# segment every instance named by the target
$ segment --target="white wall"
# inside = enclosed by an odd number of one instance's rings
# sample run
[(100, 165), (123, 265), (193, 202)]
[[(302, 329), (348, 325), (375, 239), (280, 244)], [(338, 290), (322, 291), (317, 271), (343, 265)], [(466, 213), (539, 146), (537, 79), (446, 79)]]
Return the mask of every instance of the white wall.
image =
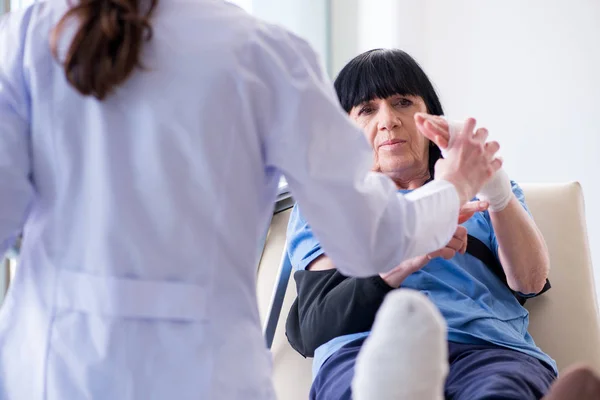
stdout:
[(425, 36), (419, 32), (423, 31), (425, 16), (425, 8), (421, 0), (331, 0), (332, 6), (331, 19), (332, 45), (331, 43), (332, 76), (335, 77), (341, 68), (352, 58), (362, 52), (375, 48), (399, 47), (419, 59), (425, 56), (426, 52)]
[(308, 41), (318, 53), (321, 58), (322, 64), (325, 68), (329, 68), (329, 32), (328, 28), (329, 14), (329, 0), (252, 0), (252, 11), (253, 15), (265, 20), (285, 27)]
[(459, 117), (472, 115), (487, 126), (503, 147), (506, 169), (514, 180), (525, 182), (555, 182), (576, 180), (582, 183), (586, 200), (587, 221), (597, 285), (600, 289), (600, 210), (600, 189), (598, 175), (600, 171), (600, 122), (597, 117), (600, 105), (600, 2), (593, 0), (576, 0), (568, 2), (557, 0), (502, 1), (478, 0), (427, 0), (425, 30), (427, 49), (423, 64), (440, 91), (447, 115)]
[[(600, 174), (600, 121), (597, 117), (600, 107), (600, 2), (596, 0), (503, 0), (397, 0), (391, 6), (387, 0), (369, 0), (372, 7), (368, 13), (343, 12), (345, 0), (334, 0), (333, 50), (334, 70), (338, 71), (349, 58), (369, 48), (384, 46), (396, 46), (409, 52), (420, 62), (438, 89), (447, 115), (456, 118), (474, 116), (500, 141), (506, 169), (514, 180), (525, 182), (558, 182), (578, 180), (582, 183), (586, 200), (587, 221), (593, 260), (596, 267), (596, 283), (600, 290), (600, 190), (598, 183)], [(352, 0), (357, 10), (365, 6), (363, 0)]]

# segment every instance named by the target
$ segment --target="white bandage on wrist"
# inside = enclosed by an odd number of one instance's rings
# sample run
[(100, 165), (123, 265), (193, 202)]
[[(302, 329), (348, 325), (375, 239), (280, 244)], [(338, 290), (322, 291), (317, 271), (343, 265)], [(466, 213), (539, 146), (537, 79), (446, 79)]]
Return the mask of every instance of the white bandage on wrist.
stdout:
[(509, 177), (503, 169), (499, 169), (494, 175), (481, 189), (477, 196), (480, 200), (489, 202), (489, 211), (495, 212), (502, 211), (509, 203), (512, 197), (512, 186)]
[[(482, 188), (477, 195), (480, 200), (489, 202), (489, 211), (495, 212), (502, 211), (508, 204), (512, 197), (512, 189), (510, 180), (504, 170), (500, 168), (494, 175)], [(457, 134), (464, 128), (464, 122), (460, 121), (448, 121), (449, 129), (449, 140), (448, 147), (442, 150), (442, 154), (445, 158), (452, 146)]]

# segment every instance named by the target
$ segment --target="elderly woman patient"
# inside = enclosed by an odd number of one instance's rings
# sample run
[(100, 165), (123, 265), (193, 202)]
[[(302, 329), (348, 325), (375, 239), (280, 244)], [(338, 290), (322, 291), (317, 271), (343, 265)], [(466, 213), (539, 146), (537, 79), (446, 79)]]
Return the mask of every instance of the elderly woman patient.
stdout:
[[(287, 319), (286, 332), (291, 345), (304, 356), (314, 356), (311, 399), (390, 398), (416, 399), (419, 389), (404, 390), (402, 386), (438, 385), (435, 380), (440, 378), (438, 395), (421, 397), (471, 400), (486, 399), (595, 398), (600, 395), (594, 376), (585, 368), (574, 369), (551, 387), (557, 376), (557, 368), (553, 359), (536, 346), (528, 331), (528, 312), (522, 305), (526, 299), (548, 289), (549, 257), (544, 240), (529, 213), (521, 189), (500, 170), (478, 198), (466, 207), (455, 235), (444, 249), (405, 262), (387, 274), (366, 278), (351, 278), (341, 275), (327, 256), (296, 205), (288, 226), (288, 254), (294, 267), (298, 296)], [(343, 108), (362, 129), (373, 149), (373, 169), (391, 177), (400, 191), (412, 191), (432, 179), (437, 161), (442, 160), (439, 145), (445, 147), (450, 138), (448, 124), (439, 116), (443, 114), (442, 106), (428, 77), (410, 56), (399, 50), (373, 50), (357, 56), (341, 71), (335, 82), (335, 88)], [(412, 289), (424, 295), (436, 306), (411, 308), (374, 319), (388, 292), (411, 293), (396, 288)], [(485, 129), (474, 129), (475, 121), (469, 118), (462, 129), (473, 135), (488, 135)], [(437, 138), (437, 145), (419, 132), (431, 132), (427, 137)], [(442, 346), (436, 347), (436, 332), (440, 333)], [(429, 318), (428, 322), (419, 321), (419, 315)]]

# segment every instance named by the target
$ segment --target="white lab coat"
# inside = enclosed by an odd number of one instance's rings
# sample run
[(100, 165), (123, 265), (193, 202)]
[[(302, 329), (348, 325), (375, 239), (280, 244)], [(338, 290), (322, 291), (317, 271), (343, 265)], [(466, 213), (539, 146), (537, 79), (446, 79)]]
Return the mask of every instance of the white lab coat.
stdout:
[[(389, 269), (403, 259), (442, 247), (455, 230), (459, 202), (453, 185), (437, 181), (403, 198), (386, 177), (368, 172), (373, 157), (366, 141), (341, 110), (312, 50), (306, 43), (282, 29), (256, 20), (236, 7), (215, 0), (160, 0), (153, 22), (154, 36), (144, 49), (144, 71), (138, 71), (104, 103), (79, 95), (66, 83), (62, 68), (53, 60), (48, 43), (49, 32), (66, 10), (66, 3), (60, 0), (36, 5), (3, 19), (0, 31), (0, 255), (22, 230), (24, 236), (20, 264), (0, 315), (0, 398), (14, 400), (133, 399), (273, 399), (270, 355), (264, 345), (256, 303), (255, 284), (258, 239), (269, 222), (280, 176), (283, 172), (312, 227), (339, 269), (347, 273), (368, 275)], [(63, 50), (69, 43), (68, 35), (61, 43)]]

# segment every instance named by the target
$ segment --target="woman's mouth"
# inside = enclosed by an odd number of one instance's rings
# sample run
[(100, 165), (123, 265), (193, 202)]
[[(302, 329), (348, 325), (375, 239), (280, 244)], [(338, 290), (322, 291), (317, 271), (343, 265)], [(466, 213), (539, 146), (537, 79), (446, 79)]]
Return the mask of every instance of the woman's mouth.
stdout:
[(406, 141), (405, 140), (397, 139), (392, 139), (382, 142), (379, 146), (379, 148), (388, 149), (392, 149), (396, 147), (400, 146), (406, 143)]

